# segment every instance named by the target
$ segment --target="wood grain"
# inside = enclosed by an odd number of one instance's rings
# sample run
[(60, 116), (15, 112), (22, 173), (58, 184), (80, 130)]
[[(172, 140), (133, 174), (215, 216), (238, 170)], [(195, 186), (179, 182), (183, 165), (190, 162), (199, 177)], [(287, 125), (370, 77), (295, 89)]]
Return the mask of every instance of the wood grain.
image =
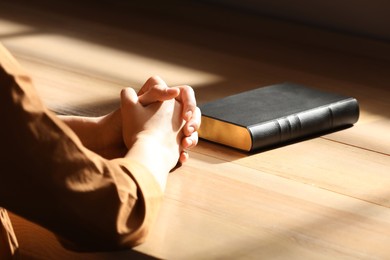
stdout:
[(162, 209), (145, 243), (128, 251), (79, 253), (65, 249), (52, 233), (11, 213), (10, 215), (19, 244), (21, 259), (267, 259), (386, 259), (390, 257), (390, 191), (390, 120), (390, 47), (388, 43), (276, 20), (221, 9), (194, 2), (150, 5), (150, 0), (141, 5), (128, 1), (114, 1), (109, 5), (102, 1), (85, 1), (75, 4), (70, 1), (54, 4), (46, 0), (23, 1), (19, 3), (8, 1), (0, 1), (0, 38), (32, 76), (36, 87), (46, 105), (57, 113), (95, 116), (107, 113), (118, 106), (120, 90), (128, 85), (138, 89), (149, 76), (159, 74), (169, 85), (188, 84), (194, 88), (199, 103), (258, 87), (286, 81), (295, 82), (356, 97), (359, 101), (361, 114), (358, 123), (350, 128), (250, 154), (201, 140), (198, 146), (190, 152), (191, 160), (170, 175)]

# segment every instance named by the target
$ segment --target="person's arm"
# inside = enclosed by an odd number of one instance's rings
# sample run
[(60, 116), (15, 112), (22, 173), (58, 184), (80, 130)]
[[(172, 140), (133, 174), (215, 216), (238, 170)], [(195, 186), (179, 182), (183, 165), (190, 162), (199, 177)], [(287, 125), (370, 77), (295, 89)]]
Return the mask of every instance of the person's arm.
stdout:
[(98, 117), (88, 117), (64, 115), (58, 115), (58, 117), (74, 131), (85, 147), (106, 158), (109, 159), (124, 157), (128, 149), (126, 147), (123, 141), (122, 132), (122, 118), (120, 108), (106, 115)]
[(83, 249), (106, 250), (133, 246), (142, 242), (155, 217), (163, 195), (160, 183), (156, 180), (155, 175), (143, 162), (130, 156), (113, 160), (105, 159), (85, 147), (70, 128), (44, 107), (37, 95), (27, 74), (22, 71), (17, 63), (7, 51), (0, 44), (0, 117), (4, 123), (0, 129), (2, 140), (0, 163), (5, 170), (0, 172), (0, 205), (27, 219), (43, 226)]

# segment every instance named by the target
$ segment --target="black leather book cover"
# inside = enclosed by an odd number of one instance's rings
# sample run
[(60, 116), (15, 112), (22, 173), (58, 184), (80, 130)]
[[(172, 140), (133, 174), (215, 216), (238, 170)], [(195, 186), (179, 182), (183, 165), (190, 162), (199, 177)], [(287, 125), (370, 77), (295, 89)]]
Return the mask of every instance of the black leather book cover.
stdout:
[(251, 151), (269, 146), (276, 145), (299, 138), (353, 124), (357, 122), (359, 115), (358, 101), (354, 98), (324, 91), (292, 83), (283, 83), (259, 88), (206, 103), (200, 106), (202, 113), (202, 123), (199, 133), (200, 137), (212, 141), (237, 148), (242, 150)]

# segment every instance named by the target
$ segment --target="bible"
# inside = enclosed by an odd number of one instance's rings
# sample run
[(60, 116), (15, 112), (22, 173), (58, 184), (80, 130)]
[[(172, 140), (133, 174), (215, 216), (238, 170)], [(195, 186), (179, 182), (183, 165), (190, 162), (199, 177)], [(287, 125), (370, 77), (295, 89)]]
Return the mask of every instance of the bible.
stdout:
[(252, 151), (278, 145), (334, 130), (352, 125), (358, 121), (359, 115), (359, 107), (358, 102), (355, 98), (321, 90), (298, 84), (288, 82), (259, 88), (216, 100), (200, 105), (202, 113), (202, 123), (198, 133), (200, 138), (246, 151)]

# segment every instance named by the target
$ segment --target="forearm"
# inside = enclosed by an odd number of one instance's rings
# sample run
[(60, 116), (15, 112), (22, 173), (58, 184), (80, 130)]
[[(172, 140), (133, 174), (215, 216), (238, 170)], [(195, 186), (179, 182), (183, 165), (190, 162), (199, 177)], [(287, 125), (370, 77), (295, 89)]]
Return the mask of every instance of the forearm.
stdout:
[(98, 138), (99, 132), (99, 123), (102, 117), (93, 117), (71, 116), (67, 116), (59, 115), (58, 118), (68, 125), (78, 137), (82, 141), (83, 145), (92, 150), (96, 150), (100, 148), (101, 144), (98, 142), (102, 141)]
[[(91, 246), (98, 250), (132, 246), (141, 242), (158, 208), (158, 202), (163, 194), (149, 171), (137, 163), (127, 159), (107, 160), (87, 149), (71, 129), (45, 108), (35, 92), (30, 79), (19, 67), (17, 63), (7, 51), (0, 45), (0, 103), (2, 107), (0, 114), (5, 123), (0, 129), (0, 136), (5, 137), (2, 144), (3, 152), (0, 162), (4, 170), (0, 172), (0, 205), (31, 221), (38, 223), (61, 236), (65, 237), (81, 246)], [(69, 124), (77, 127), (77, 122), (69, 120)]]
[(122, 133), (121, 114), (119, 109), (107, 115), (99, 117), (62, 116), (57, 116), (74, 131), (85, 147), (108, 159), (123, 157), (127, 151), (127, 149), (122, 140)]
[[(13, 171), (3, 171), (0, 175), (0, 205), (5, 207), (25, 218), (41, 225), (73, 243), (80, 249), (87, 249), (101, 250), (130, 247), (140, 243), (144, 238), (151, 223), (154, 219), (162, 193), (151, 173), (136, 162), (126, 159), (106, 160), (85, 148), (71, 130), (56, 120), (56, 117), (36, 108), (34, 115), (22, 110), (6, 108), (0, 114), (6, 118), (7, 125), (0, 129), (1, 135), (7, 137), (4, 146), (9, 148), (6, 155), (1, 158), (2, 166)], [(23, 98), (23, 105), (28, 106), (27, 102), (28, 98)]]

